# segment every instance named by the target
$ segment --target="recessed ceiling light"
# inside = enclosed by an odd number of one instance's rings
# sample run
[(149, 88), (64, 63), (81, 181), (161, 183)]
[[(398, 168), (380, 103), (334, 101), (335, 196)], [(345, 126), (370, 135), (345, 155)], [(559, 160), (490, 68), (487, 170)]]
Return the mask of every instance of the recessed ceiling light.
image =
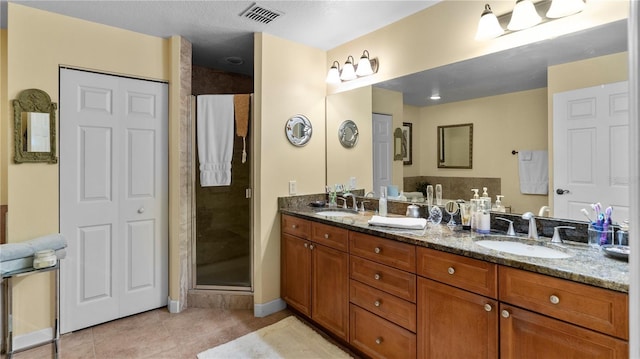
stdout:
[(244, 59), (240, 57), (234, 56), (230, 56), (232, 57), (227, 57), (223, 60), (227, 63), (233, 65), (240, 65), (244, 64)]
[(433, 95), (429, 98), (432, 100), (439, 100), (441, 99), (440, 95), (436, 94)]

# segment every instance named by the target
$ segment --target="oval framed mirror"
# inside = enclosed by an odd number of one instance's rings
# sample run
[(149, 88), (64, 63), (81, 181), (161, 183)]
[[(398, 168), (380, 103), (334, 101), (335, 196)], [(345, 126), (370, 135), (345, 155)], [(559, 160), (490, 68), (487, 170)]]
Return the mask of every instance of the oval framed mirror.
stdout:
[(288, 119), (285, 126), (285, 132), (288, 139), (291, 144), (295, 146), (303, 146), (308, 143), (311, 137), (312, 133), (312, 127), (311, 123), (307, 117), (300, 114), (298, 114)]
[(339, 140), (343, 147), (350, 148), (354, 147), (357, 143), (359, 135), (358, 130), (356, 123), (351, 120), (346, 120), (340, 126), (338, 132)]

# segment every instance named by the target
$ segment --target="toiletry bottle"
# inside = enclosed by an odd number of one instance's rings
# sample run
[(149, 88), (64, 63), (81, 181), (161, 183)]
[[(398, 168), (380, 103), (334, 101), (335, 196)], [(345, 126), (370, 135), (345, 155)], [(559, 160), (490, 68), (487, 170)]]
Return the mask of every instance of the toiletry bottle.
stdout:
[(477, 218), (478, 219), (476, 228), (476, 232), (482, 234), (490, 234), (490, 202), (485, 199), (481, 198), (478, 203)]
[(505, 196), (501, 195), (497, 195), (496, 198), (497, 198), (493, 207), (492, 206), (492, 211), (500, 212), (504, 213), (506, 212), (506, 208), (502, 205), (502, 198)]
[(490, 206), (486, 209), (490, 209), (491, 207), (491, 198), (488, 193), (487, 191), (487, 187), (483, 187), (483, 193), (480, 199), (484, 201), (488, 201), (489, 205)]
[(470, 210), (471, 216), (470, 223), (470, 227), (472, 231), (475, 231), (477, 227), (478, 219), (477, 213), (479, 197), (478, 194), (478, 189), (471, 189), (471, 191), (475, 193), (474, 194), (472, 199), (470, 199), (471, 206)]
[(380, 191), (379, 205), (379, 209), (378, 211), (380, 216), (387, 216), (387, 190), (386, 186), (381, 186)]

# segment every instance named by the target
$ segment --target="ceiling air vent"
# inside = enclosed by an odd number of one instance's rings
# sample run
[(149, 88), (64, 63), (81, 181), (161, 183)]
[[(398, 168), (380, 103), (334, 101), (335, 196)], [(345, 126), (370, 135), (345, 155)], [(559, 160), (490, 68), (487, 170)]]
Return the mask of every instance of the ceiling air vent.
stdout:
[(283, 14), (283, 13), (273, 10), (268, 9), (255, 3), (240, 15), (241, 16), (260, 23), (267, 24), (274, 20)]

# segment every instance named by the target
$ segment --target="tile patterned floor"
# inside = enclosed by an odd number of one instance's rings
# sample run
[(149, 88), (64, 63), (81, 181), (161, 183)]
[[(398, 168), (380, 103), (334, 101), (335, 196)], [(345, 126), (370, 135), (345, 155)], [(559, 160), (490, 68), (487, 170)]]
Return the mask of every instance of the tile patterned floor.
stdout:
[[(60, 359), (141, 359), (145, 358), (166, 359), (196, 358), (198, 353), (274, 323), (290, 315), (291, 311), (285, 310), (263, 318), (254, 318), (252, 310), (239, 310), (190, 308), (178, 314), (170, 314), (165, 308), (154, 310), (63, 335), (61, 339)], [(15, 354), (14, 359), (36, 359), (51, 358), (51, 346), (47, 345)]]

